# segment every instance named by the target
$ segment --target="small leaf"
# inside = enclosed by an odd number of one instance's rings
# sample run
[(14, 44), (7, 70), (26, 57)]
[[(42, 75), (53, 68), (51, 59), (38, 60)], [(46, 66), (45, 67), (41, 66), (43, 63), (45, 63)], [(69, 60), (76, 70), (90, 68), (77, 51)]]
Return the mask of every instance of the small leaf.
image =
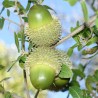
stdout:
[(27, 17), (23, 17), (21, 18), (25, 21), (23, 22), (28, 22), (28, 18)]
[(21, 56), (21, 57), (19, 61), (19, 66), (23, 69), (24, 68), (24, 64), (26, 60), (26, 57), (28, 56), (25, 55)]
[(86, 85), (85, 83), (87, 89), (90, 91), (92, 91), (93, 90), (92, 83), (97, 81), (96, 80), (93, 76), (91, 76), (89, 75), (86, 79), (86, 83), (85, 81)]
[(77, 69), (72, 69), (74, 75), (75, 73), (76, 76), (80, 76), (82, 78), (86, 77), (85, 76), (85, 75), (81, 70)]
[(83, 92), (83, 98), (93, 98), (90, 96), (90, 92), (87, 90), (82, 90)]
[(5, 19), (3, 18), (4, 17), (0, 18), (0, 29), (2, 29), (3, 28)]
[(69, 91), (73, 98), (83, 98), (83, 94), (82, 90), (78, 87), (76, 86), (72, 86), (74, 87), (70, 87), (69, 90)]
[(87, 43), (86, 46), (88, 46), (97, 42), (98, 42), (98, 37), (94, 36), (96, 37), (91, 38)]
[(82, 73), (85, 69), (85, 66), (84, 66), (81, 64), (79, 64), (78, 67), (78, 69), (82, 71)]
[(66, 0), (64, 1), (68, 1), (71, 6), (74, 6), (77, 2), (79, 0)]
[(21, 15), (25, 13), (25, 9), (20, 2), (17, 2), (17, 6), (19, 9), (19, 13), (17, 13)]
[(30, 8), (31, 2), (28, 2), (28, 3), (25, 10), (26, 10), (26, 13)]
[(81, 3), (81, 5), (84, 17), (85, 22), (88, 22), (89, 17), (88, 16), (88, 11), (85, 0), (82, 0)]
[(55, 10), (50, 7), (46, 5), (43, 5), (45, 8), (53, 11), (56, 13)]
[(20, 51), (19, 44), (18, 35), (15, 33), (14, 32), (15, 43), (18, 50), (19, 53)]
[(98, 46), (95, 46), (91, 48), (86, 50), (86, 49), (82, 51), (82, 55), (86, 55), (95, 53), (98, 49)]
[(10, 12), (7, 8), (7, 16), (9, 17), (10, 16)]
[(74, 81), (71, 81), (70, 86), (76, 86), (80, 87), (79, 82), (76, 81), (76, 80), (72, 80)]
[(14, 1), (4, 0), (3, 2), (3, 6), (6, 8), (12, 7), (16, 4), (15, 3)]
[(61, 71), (59, 75), (60, 78), (71, 78), (73, 74), (71, 69), (67, 66), (66, 65), (62, 65)]
[(5, 9), (5, 7), (3, 7), (0, 12), (0, 16), (2, 13)]
[(72, 55), (74, 48), (78, 47), (77, 46), (77, 44), (75, 44), (71, 47), (70, 47), (67, 53), (69, 57)]
[(36, 3), (36, 4), (40, 4), (45, 0), (29, 0), (29, 2)]

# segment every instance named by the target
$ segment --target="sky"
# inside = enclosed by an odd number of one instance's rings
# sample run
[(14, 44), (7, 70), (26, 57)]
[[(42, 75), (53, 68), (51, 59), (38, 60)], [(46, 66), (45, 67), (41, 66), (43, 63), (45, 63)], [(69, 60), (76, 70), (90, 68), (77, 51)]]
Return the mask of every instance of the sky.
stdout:
[[(62, 25), (62, 37), (67, 36), (65, 35), (69, 34), (71, 25), (73, 28), (75, 25), (75, 23), (78, 19), (80, 22), (83, 18), (83, 16), (80, 5), (78, 2), (75, 6), (71, 7), (68, 2), (66, 2), (63, 0), (45, 0), (43, 4), (46, 5), (48, 5), (54, 9), (57, 13), (56, 15), (59, 19)], [(3, 41), (7, 46), (11, 46), (15, 47), (14, 40), (14, 34), (13, 36), (14, 32), (15, 32), (19, 31), (19, 27), (18, 27), (14, 24), (10, 24), (7, 20), (4, 25), (4, 27), (1, 31), (0, 29), (0, 41)], [(71, 38), (69, 39), (57, 47), (58, 48), (62, 50), (66, 50), (67, 51), (69, 47), (71, 47), (74, 43), (74, 42)], [(61, 98), (66, 98), (65, 95), (66, 97), (65, 93), (58, 92), (58, 93), (49, 92), (48, 96), (50, 97), (48, 98), (60, 98), (60, 96), (62, 96)], [(9, 19), (10, 19), (18, 23), (19, 23), (19, 17), (17, 17), (17, 14), (13, 14), (13, 9), (11, 9), (11, 15)], [(18, 0), (25, 6), (26, 6), (27, 0)], [(5, 11), (4, 11), (2, 15), (3, 16), (7, 18), (8, 18)], [(0, 10), (2, 7), (2, 1), (4, 0), (0, 0)], [(94, 13), (89, 9), (90, 11), (89, 15), (90, 13), (90, 15)], [(8, 30), (8, 26), (9, 24), (9, 28)]]

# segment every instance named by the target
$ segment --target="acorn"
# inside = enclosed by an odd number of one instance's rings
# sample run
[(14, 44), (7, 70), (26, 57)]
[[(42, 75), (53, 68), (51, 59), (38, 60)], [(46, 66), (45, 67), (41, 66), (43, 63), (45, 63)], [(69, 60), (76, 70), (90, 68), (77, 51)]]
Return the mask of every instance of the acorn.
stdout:
[(36, 89), (41, 90), (48, 89), (53, 83), (55, 79), (55, 76), (56, 78), (59, 74), (61, 70), (62, 65), (64, 61), (62, 60), (64, 56), (61, 56), (60, 52), (57, 50), (50, 47), (39, 47), (34, 50), (33, 51), (27, 58), (25, 62), (25, 66), (30, 68), (30, 79), (32, 84)]
[(55, 78), (55, 76), (57, 76), (59, 74), (61, 67), (62, 64), (61, 63), (59, 60), (59, 58), (58, 54), (56, 50), (49, 47), (39, 47), (35, 49), (27, 58), (25, 62), (25, 66), (30, 68), (30, 79), (32, 84), (36, 89), (41, 90), (48, 89), (52, 84)]
[(53, 17), (45, 6), (37, 4), (36, 4), (32, 6), (28, 14), (28, 23), (25, 27), (25, 33), (28, 38), (29, 36), (30, 41), (31, 41), (37, 45), (40, 46), (50, 46), (55, 44), (60, 40), (61, 30), (61, 26), (58, 20), (59, 19), (57, 19), (54, 17)]

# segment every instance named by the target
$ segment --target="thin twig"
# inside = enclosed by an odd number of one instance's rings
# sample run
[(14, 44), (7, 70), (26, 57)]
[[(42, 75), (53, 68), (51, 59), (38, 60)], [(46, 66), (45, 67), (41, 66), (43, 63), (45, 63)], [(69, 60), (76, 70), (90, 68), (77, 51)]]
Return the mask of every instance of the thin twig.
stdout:
[[(74, 31), (60, 40), (55, 46), (57, 46), (62, 43), (66, 40), (77, 34), (85, 28), (85, 24), (82, 25)], [(95, 24), (96, 15), (93, 16), (89, 19), (88, 24), (89, 27), (93, 27)]]
[(12, 23), (20, 27), (21, 25), (17, 23), (12, 20), (11, 20), (8, 18), (6, 18), (0, 15), (0, 18), (3, 18), (11, 23)]
[(26, 70), (23, 70), (24, 80), (25, 85), (26, 89), (27, 98), (30, 98), (30, 94), (29, 93), (27, 81)]
[[(15, 5), (18, 15), (19, 13), (19, 10), (17, 5), (18, 1), (19, 0), (15, 0)], [(19, 15), (20, 23), (23, 24), (21, 16)]]
[(37, 98), (40, 91), (41, 90), (37, 90), (36, 94), (35, 94), (34, 98)]
[(69, 98), (69, 94), (70, 95), (68, 92), (67, 98)]

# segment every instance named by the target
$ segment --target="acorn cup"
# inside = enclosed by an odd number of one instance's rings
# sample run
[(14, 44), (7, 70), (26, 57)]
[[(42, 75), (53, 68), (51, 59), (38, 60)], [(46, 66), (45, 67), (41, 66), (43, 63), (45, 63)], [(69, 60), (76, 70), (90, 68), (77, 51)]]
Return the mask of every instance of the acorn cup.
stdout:
[[(55, 79), (55, 76), (56, 78), (59, 74), (60, 73), (63, 62), (63, 60), (61, 60), (66, 58), (66, 53), (64, 58), (64, 53), (62, 57), (60, 53), (58, 50), (48, 47), (39, 47), (35, 49), (27, 58), (25, 64), (25, 66), (30, 68), (30, 79), (32, 84), (36, 89), (41, 90), (42, 90), (50, 88), (50, 87), (53, 83)], [(70, 63), (65, 63), (68, 64)], [(67, 65), (70, 66), (72, 65)]]
[(45, 6), (37, 4), (36, 4), (32, 6), (28, 14), (28, 23), (25, 27), (25, 34), (30, 40), (31, 41), (35, 44), (39, 46), (51, 46), (55, 44), (60, 40), (61, 30), (61, 26), (58, 20), (58, 18), (57, 20), (55, 16), (54, 18), (46, 8)]

